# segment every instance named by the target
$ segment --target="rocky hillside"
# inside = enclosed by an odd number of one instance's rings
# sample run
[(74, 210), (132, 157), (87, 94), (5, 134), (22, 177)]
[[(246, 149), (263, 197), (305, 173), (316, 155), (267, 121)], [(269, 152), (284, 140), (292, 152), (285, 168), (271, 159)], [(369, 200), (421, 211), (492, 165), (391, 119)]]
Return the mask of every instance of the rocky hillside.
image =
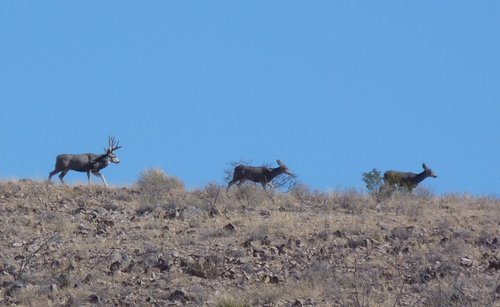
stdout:
[(226, 194), (225, 189), (213, 184), (199, 190), (185, 191), (180, 181), (161, 177), (140, 181), (135, 186), (110, 188), (83, 185), (65, 186), (30, 181), (0, 182), (0, 274), (0, 305), (23, 306), (307, 306), (500, 306), (500, 199), (457, 196), (435, 196), (425, 191), (412, 195), (397, 195), (378, 203), (368, 195), (354, 191), (317, 192), (300, 185), (288, 193), (266, 192), (259, 187), (250, 185), (232, 189)]

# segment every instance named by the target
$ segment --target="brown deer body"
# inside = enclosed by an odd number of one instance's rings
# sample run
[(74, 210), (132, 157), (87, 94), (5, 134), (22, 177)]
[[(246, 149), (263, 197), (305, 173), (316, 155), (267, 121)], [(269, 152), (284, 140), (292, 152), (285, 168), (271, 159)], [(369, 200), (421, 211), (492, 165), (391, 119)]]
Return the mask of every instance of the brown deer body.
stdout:
[(260, 167), (249, 166), (243, 165), (239, 165), (235, 167), (232, 180), (228, 184), (226, 191), (235, 183), (239, 186), (244, 182), (249, 180), (261, 184), (265, 190), (267, 185), (272, 185), (271, 181), (277, 176), (281, 174), (285, 174), (292, 175), (288, 168), (279, 160), (276, 160), (279, 166), (276, 168), (271, 168), (262, 166)]
[(429, 177), (436, 178), (437, 176), (434, 172), (423, 163), (422, 166), (424, 171), (418, 174), (410, 172), (388, 171), (384, 172), (384, 183), (382, 187), (381, 186), (381, 191), (386, 192), (391, 192), (395, 188), (402, 188), (406, 189), (411, 192), (420, 182)]
[(111, 163), (118, 164), (120, 161), (112, 151), (119, 149), (118, 142), (115, 142), (114, 138), (110, 137), (108, 149), (106, 149), (103, 155), (89, 153), (85, 154), (61, 154), (56, 157), (55, 169), (51, 172), (50, 172), (48, 180), (50, 181), (52, 176), (59, 173), (60, 181), (64, 184), (63, 177), (71, 170), (79, 172), (87, 172), (88, 182), (90, 186), (90, 173), (101, 178), (105, 186), (107, 186), (106, 180), (100, 172), (100, 170), (106, 167)]

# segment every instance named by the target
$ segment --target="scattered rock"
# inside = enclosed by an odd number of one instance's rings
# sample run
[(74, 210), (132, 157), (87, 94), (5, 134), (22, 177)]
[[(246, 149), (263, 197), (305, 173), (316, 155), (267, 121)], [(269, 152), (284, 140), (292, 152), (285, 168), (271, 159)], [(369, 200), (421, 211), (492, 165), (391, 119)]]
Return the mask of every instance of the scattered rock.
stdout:
[(282, 281), (277, 276), (265, 274), (262, 278), (262, 282), (267, 283), (273, 284), (277, 284)]
[(112, 272), (116, 271), (120, 268), (121, 264), (121, 262), (117, 261), (114, 262), (110, 265), (109, 270)]
[(465, 267), (471, 267), (473, 263), (473, 260), (472, 260), (467, 257), (463, 257), (461, 258), (460, 259), (460, 264)]
[(262, 210), (259, 212), (262, 217), (270, 217), (271, 213), (269, 211), (265, 210)]
[(158, 261), (158, 263), (152, 267), (158, 268), (161, 271), (159, 272), (169, 271), (173, 263), (172, 262), (162, 258), (159, 258)]
[(216, 207), (211, 207), (213, 208), (210, 208), (209, 212), (209, 216), (212, 217), (219, 216), (221, 215), (221, 211), (220, 213), (219, 209), (215, 208)]
[(231, 223), (226, 224), (223, 228), (224, 230), (229, 231), (236, 231), (236, 227)]
[(170, 294), (169, 299), (175, 301), (180, 301), (184, 302), (189, 301), (189, 298), (184, 291), (180, 290), (176, 290)]
[(250, 239), (246, 240), (246, 241), (242, 243), (242, 246), (246, 248), (254, 248), (254, 246), (252, 242), (252, 239)]
[(166, 213), (166, 216), (170, 219), (175, 219), (179, 217), (180, 215), (180, 213), (178, 209), (177, 209), (170, 211)]
[(353, 239), (348, 239), (347, 242), (347, 246), (351, 248), (363, 247), (367, 247), (368, 245), (368, 240), (364, 238), (357, 238)]
[(97, 295), (95, 294), (91, 294), (88, 299), (89, 302), (93, 304), (97, 304), (101, 302), (101, 298)]
[(488, 268), (491, 269), (499, 270), (500, 268), (500, 260), (495, 257), (494, 258), (489, 260), (489, 264)]
[(267, 246), (271, 244), (271, 240), (267, 234), (261, 241), (262, 246), (263, 245), (266, 245)]
[(92, 284), (93, 279), (94, 279), (92, 274), (87, 274), (87, 275), (83, 281), (83, 283), (88, 284)]

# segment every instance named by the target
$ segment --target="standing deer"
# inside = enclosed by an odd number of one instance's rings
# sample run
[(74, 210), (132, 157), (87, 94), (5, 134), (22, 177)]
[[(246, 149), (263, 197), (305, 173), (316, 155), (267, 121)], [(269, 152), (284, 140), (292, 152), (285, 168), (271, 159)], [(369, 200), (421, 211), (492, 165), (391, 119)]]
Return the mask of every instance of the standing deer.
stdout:
[(388, 171), (384, 172), (384, 183), (380, 190), (383, 192), (390, 192), (395, 186), (400, 188), (404, 188), (411, 192), (419, 183), (428, 177), (436, 178), (437, 176), (434, 172), (423, 163), (422, 166), (424, 171), (418, 174), (410, 172)]
[(117, 164), (120, 162), (116, 155), (112, 152), (122, 147), (117, 145), (120, 143), (115, 141), (114, 137), (109, 137), (107, 150), (105, 148), (105, 153), (100, 155), (91, 153), (83, 154), (62, 154), (57, 156), (54, 171), (50, 172), (48, 180), (50, 181), (52, 176), (60, 172), (59, 177), (61, 182), (64, 184), (63, 178), (70, 170), (87, 173), (88, 183), (90, 186), (90, 175), (91, 173), (101, 178), (105, 186), (107, 187), (106, 181), (103, 175), (99, 171), (109, 165), (109, 163), (113, 163)]
[(293, 175), (288, 168), (279, 160), (277, 160), (279, 167), (275, 168), (263, 167), (265, 166), (257, 167), (243, 165), (239, 165), (235, 167), (232, 180), (227, 184), (226, 193), (232, 185), (237, 182), (238, 187), (244, 182), (248, 180), (258, 183), (260, 183), (265, 190), (267, 185), (272, 185), (271, 181), (277, 176), (284, 173), (289, 175)]

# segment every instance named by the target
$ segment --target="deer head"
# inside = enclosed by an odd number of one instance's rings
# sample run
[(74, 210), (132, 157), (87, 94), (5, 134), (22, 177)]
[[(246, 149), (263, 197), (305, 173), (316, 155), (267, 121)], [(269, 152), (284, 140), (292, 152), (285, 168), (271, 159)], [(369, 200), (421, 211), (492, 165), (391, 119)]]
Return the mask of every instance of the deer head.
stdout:
[(106, 150), (105, 148), (106, 154), (110, 159), (110, 162), (117, 164), (120, 162), (120, 161), (114, 153), (114, 151), (122, 147), (120, 145), (119, 147), (119, 142), (115, 141), (115, 138), (113, 137), (109, 137), (108, 142), (108, 147)]

